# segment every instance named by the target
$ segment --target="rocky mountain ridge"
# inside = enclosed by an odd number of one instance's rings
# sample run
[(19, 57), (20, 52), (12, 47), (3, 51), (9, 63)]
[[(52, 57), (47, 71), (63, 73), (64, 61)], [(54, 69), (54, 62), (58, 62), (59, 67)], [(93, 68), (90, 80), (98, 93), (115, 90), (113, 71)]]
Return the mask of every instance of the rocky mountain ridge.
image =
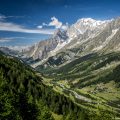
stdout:
[(101, 21), (102, 20), (97, 20), (90, 18), (83, 18), (81, 19), (80, 19), (74, 24), (70, 26), (69, 26), (67, 30), (63, 30), (59, 29), (55, 31), (54, 35), (50, 38), (46, 40), (42, 41), (39, 42), (31, 46), (24, 49), (20, 53), (22, 57), (27, 58), (26, 61), (30, 63), (34, 67), (36, 67), (41, 64), (47, 62), (47, 60), (51, 59), (51, 58), (56, 60), (60, 58), (63, 60), (59, 62), (63, 64), (63, 63), (71, 61), (75, 59), (76, 59), (77, 56), (83, 56), (87, 54), (93, 53), (95, 52), (104, 53), (112, 51), (119, 51), (120, 41), (120, 18), (113, 19), (109, 20), (105, 20)]
[[(80, 56), (83, 56), (88, 54), (95, 53), (97, 52), (101, 54), (118, 51), (120, 50), (119, 48), (120, 42), (120, 18), (116, 18), (118, 19), (113, 19), (109, 21), (103, 22), (102, 21), (100, 26), (100, 22), (91, 25), (95, 26), (95, 29), (93, 26), (92, 30), (89, 26), (88, 28), (90, 28), (88, 31), (88, 29), (81, 34), (77, 35), (76, 36), (72, 38), (68, 37), (70, 39), (68, 39), (64, 42), (63, 42), (61, 46), (62, 46), (58, 51), (56, 50), (54, 55), (50, 56), (50, 57), (47, 62), (43, 63), (46, 65), (47, 64), (48, 66), (49, 62), (48, 63), (49, 59), (52, 59), (53, 63), (57, 60), (57, 61), (59, 60), (61, 64), (60, 65), (67, 63), (75, 59)], [(34, 64), (33, 67), (35, 67), (39, 65), (40, 64)], [(71, 33), (75, 33), (77, 32), (73, 32)], [(87, 24), (86, 22), (85, 26)]]

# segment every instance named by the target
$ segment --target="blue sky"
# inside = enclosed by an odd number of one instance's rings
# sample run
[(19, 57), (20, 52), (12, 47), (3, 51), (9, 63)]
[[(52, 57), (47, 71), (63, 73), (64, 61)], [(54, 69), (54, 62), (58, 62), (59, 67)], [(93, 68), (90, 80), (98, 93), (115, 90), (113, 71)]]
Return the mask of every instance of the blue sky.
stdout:
[(73, 24), (74, 23), (79, 19), (84, 17), (90, 17), (95, 19), (99, 19), (101, 20), (114, 18), (120, 16), (120, 0), (0, 0), (0, 44), (1, 46), (5, 46), (14, 45), (12, 46), (19, 45), (30, 45), (39, 41), (42, 40), (46, 39), (52, 36), (52, 35), (57, 28), (61, 28), (64, 29), (69, 25)]

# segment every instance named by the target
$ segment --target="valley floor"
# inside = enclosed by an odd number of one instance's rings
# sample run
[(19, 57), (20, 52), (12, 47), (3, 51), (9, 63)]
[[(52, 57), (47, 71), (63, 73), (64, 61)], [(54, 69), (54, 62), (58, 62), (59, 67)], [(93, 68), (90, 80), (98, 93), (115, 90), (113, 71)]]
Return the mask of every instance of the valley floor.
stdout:
[(52, 69), (50, 73), (51, 74), (46, 74), (46, 75), (43, 79), (43, 83), (47, 85), (52, 87), (55, 91), (65, 95), (65, 96), (70, 98), (73, 102), (82, 108), (88, 110), (93, 111), (97, 113), (99, 108), (100, 109), (101, 109), (109, 111), (114, 117), (114, 119), (120, 119), (120, 94), (119, 75), (120, 70), (119, 65), (120, 67), (120, 62), (119, 53), (113, 53), (115, 54), (110, 54), (97, 57), (91, 58), (82, 62), (79, 60), (74, 61), (75, 65), (71, 67), (71, 63), (68, 64), (58, 69), (54, 70), (53, 71), (54, 74), (52, 76)]

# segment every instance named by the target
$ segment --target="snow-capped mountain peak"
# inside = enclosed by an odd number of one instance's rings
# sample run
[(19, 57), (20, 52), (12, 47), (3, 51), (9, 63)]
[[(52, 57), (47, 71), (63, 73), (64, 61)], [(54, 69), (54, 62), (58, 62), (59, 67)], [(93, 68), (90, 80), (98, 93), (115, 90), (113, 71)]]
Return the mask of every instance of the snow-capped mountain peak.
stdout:
[(90, 31), (94, 32), (94, 30), (99, 31), (104, 28), (106, 27), (106, 25), (111, 21), (109, 20), (102, 20), (104, 21), (100, 20), (96, 20), (91, 18), (81, 18), (83, 19), (79, 19), (76, 23), (71, 26), (70, 27), (67, 31), (69, 37), (72, 38), (76, 37), (77, 36), (80, 34), (84, 34), (86, 31)]
[(107, 23), (111, 20), (102, 20), (104, 21), (100, 20), (96, 20), (91, 18), (81, 18), (83, 19), (79, 19), (76, 23), (77, 24), (89, 25), (95, 27), (96, 27), (102, 24)]

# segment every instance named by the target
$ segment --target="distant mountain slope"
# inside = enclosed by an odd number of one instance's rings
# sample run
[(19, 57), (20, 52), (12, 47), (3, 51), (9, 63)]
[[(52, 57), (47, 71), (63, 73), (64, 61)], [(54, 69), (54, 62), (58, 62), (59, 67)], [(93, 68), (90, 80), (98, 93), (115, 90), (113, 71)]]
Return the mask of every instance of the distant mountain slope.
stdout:
[[(48, 58), (52, 56), (53, 56), (58, 53), (65, 47), (70, 44), (72, 45), (73, 46), (79, 41), (75, 42), (74, 41), (74, 39), (78, 37), (82, 39), (88, 38), (92, 38), (97, 34), (101, 32), (110, 21), (99, 21), (89, 18), (85, 18), (78, 20), (76, 23), (69, 27), (68, 28), (67, 30), (63, 30), (59, 29), (55, 31), (54, 35), (49, 39), (44, 41), (42, 41), (34, 45), (28, 49), (23, 51), (23, 54), (27, 56), (25, 57), (30, 57), (34, 59), (34, 60), (39, 59), (40, 61)], [(75, 44), (71, 44), (72, 42)]]
[[(116, 18), (118, 19), (115, 19), (106, 23), (106, 26), (96, 31), (98, 32), (94, 34), (96, 35), (93, 35), (95, 31), (86, 30), (87, 31), (82, 34), (79, 34), (78, 36), (73, 39), (68, 43), (61, 49), (52, 56), (46, 60), (41, 63), (44, 65), (45, 65), (45, 67), (49, 66), (53, 67), (49, 61), (52, 60), (53, 65), (55, 61), (60, 62), (56, 65), (58, 66), (61, 66), (70, 62), (81, 56), (84, 56), (88, 54), (97, 53), (104, 54), (109, 53), (114, 51), (115, 52), (120, 51), (119, 47), (120, 45), (120, 18)], [(36, 67), (41, 64), (40, 62), (40, 64), (35, 64), (31, 66)], [(102, 26), (101, 24), (100, 26)], [(60, 58), (62, 59), (59, 59)]]
[(19, 56), (19, 51), (11, 49), (7, 47), (0, 47), (0, 51), (4, 52), (4, 54), (15, 56)]

